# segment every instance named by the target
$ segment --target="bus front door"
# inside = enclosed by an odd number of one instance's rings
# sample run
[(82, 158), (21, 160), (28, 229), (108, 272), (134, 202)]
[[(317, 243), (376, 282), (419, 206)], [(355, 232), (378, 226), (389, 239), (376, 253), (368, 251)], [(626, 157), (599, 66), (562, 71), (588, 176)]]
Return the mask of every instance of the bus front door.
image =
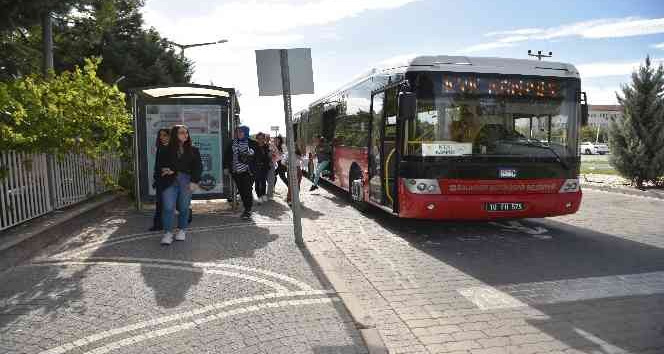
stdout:
[(394, 88), (375, 94), (372, 99), (372, 117), (371, 150), (370, 154), (371, 158), (370, 179), (370, 198), (373, 202), (392, 209), (396, 202), (397, 196), (395, 192), (395, 174), (397, 162), (397, 107), (396, 102), (398, 89)]

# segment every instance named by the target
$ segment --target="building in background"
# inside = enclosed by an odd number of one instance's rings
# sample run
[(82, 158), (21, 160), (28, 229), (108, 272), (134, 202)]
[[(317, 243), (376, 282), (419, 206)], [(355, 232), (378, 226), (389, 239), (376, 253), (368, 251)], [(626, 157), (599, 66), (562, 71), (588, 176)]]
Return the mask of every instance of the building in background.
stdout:
[(618, 118), (622, 118), (623, 114), (622, 106), (618, 105), (589, 105), (589, 114), (588, 125), (594, 127), (599, 127), (602, 129), (608, 129), (609, 123), (611, 119)]

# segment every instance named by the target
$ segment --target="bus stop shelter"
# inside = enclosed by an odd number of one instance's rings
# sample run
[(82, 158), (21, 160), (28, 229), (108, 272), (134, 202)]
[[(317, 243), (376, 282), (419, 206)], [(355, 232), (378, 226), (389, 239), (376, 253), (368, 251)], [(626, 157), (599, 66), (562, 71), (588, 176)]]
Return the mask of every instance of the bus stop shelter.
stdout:
[(134, 122), (134, 154), (135, 192), (138, 208), (141, 209), (143, 201), (154, 201), (156, 194), (153, 184), (153, 171), (157, 147), (158, 131), (163, 128), (169, 129), (178, 124), (183, 124), (188, 127), (193, 145), (199, 148), (203, 166), (203, 170), (200, 183), (201, 189), (194, 193), (193, 199), (212, 199), (225, 198), (233, 193), (230, 177), (223, 175), (223, 157), (224, 146), (230, 141), (231, 133), (239, 123), (239, 106), (234, 89), (206, 85), (186, 84), (179, 84), (170, 86), (158, 86), (138, 88), (130, 90), (130, 97)]

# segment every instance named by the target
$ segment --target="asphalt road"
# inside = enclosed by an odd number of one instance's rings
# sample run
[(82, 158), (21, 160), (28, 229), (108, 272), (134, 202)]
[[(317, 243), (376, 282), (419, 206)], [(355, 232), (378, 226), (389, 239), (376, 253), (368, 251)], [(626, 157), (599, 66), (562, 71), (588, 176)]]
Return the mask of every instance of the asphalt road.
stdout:
[(646, 198), (586, 190), (580, 211), (574, 215), (553, 218), (492, 222), (438, 222), (395, 219), (375, 209), (363, 214), (347, 204), (342, 195), (330, 189), (305, 195), (303, 199), (309, 211), (308, 226), (317, 229), (318, 234), (309, 241), (324, 249), (348, 281), (347, 287), (353, 290), (371, 316), (392, 353), (664, 353), (664, 201)]

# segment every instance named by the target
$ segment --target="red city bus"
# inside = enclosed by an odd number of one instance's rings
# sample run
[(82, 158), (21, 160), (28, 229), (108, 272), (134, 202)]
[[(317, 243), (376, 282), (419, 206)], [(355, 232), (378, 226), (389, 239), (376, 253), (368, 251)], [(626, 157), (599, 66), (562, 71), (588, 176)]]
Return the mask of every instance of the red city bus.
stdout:
[(323, 179), (349, 192), (354, 203), (373, 205), (399, 217), (425, 219), (482, 219), (544, 217), (574, 213), (578, 210), (582, 195), (579, 184), (578, 134), (582, 112), (579, 72), (570, 64), (514, 59), (437, 56), (421, 56), (388, 68), (374, 69), (367, 75), (316, 101), (295, 116), (296, 140), (310, 158), (304, 169), (311, 173), (317, 164), (314, 153), (316, 137), (323, 136), (332, 146), (332, 163)]

